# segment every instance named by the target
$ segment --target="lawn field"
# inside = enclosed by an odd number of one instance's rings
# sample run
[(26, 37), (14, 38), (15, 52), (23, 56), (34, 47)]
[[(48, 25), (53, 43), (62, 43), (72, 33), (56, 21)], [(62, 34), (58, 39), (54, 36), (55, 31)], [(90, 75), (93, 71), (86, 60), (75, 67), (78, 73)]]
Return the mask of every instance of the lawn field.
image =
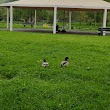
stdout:
[[(36, 33), (18, 32), (0, 31), (0, 110), (110, 110), (110, 36), (102, 36), (80, 35), (56, 34)], [(69, 58), (69, 63), (68, 67), (63, 67), (65, 68), (60, 67), (60, 63), (67, 55)], [(41, 67), (41, 63), (44, 58), (49, 62), (49, 67), (45, 68)]]

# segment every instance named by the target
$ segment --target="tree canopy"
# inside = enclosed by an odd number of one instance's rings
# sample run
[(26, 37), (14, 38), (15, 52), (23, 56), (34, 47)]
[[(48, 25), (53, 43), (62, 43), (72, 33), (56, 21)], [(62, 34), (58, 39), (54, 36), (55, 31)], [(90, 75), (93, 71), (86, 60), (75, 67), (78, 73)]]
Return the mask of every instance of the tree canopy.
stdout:
[(0, 3), (3, 3), (15, 1), (17, 0), (0, 0)]
[(109, 2), (110, 2), (110, 0), (103, 0)]

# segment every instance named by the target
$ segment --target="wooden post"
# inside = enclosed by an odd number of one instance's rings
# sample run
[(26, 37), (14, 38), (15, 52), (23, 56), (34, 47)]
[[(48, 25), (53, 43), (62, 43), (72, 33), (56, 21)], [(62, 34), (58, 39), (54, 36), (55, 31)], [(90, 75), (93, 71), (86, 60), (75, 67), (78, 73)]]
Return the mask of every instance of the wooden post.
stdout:
[(9, 8), (7, 8), (7, 30), (9, 27)]
[(73, 12), (69, 11), (69, 30), (71, 30), (71, 17), (72, 13)]
[(53, 33), (56, 34), (56, 26), (57, 14), (57, 7), (54, 7), (54, 15), (53, 28)]
[(13, 8), (14, 7), (10, 6), (10, 31), (13, 31)]
[(36, 9), (35, 11), (35, 20), (34, 27), (36, 30), (36, 23), (37, 25), (36, 20)]
[[(103, 28), (106, 28), (107, 14), (107, 9), (104, 9), (103, 18)], [(106, 32), (103, 32), (103, 35), (106, 35)]]

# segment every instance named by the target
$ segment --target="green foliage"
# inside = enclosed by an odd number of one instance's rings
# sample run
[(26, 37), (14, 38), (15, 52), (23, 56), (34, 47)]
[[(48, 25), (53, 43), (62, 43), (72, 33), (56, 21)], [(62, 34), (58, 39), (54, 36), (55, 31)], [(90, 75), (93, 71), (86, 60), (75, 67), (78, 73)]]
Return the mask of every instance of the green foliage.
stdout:
[(0, 0), (0, 3), (3, 3), (16, 1), (18, 0)]
[(110, 0), (103, 0), (109, 2), (110, 2)]
[(3, 3), (7, 0), (0, 0), (0, 3)]
[[(0, 109), (3, 110), (62, 110), (110, 110), (110, 37), (108, 36), (101, 37), (97, 36), (71, 35), (63, 34), (59, 34), (53, 35), (55, 34), (34, 33), (16, 32), (0, 31)], [(60, 68), (60, 63), (67, 55), (69, 58), (69, 66), (65, 68)], [(41, 66), (42, 60), (46, 58), (50, 66), (47, 68), (42, 68)]]

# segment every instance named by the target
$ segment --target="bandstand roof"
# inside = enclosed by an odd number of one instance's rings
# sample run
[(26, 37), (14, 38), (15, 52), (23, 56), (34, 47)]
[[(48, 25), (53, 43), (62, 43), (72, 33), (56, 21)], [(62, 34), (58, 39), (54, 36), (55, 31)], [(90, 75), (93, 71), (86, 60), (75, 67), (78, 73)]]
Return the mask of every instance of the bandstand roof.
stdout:
[(18, 0), (18, 1), (6, 3), (0, 4), (1, 7), (7, 7), (11, 6), (16, 7), (29, 8), (33, 8), (31, 7), (36, 8), (44, 8), (42, 7), (46, 8), (50, 8), (57, 7), (60, 9), (60, 8), (71, 9), (81, 9), (90, 10), (94, 9), (92, 10), (97, 10), (110, 9), (110, 3), (102, 0)]

